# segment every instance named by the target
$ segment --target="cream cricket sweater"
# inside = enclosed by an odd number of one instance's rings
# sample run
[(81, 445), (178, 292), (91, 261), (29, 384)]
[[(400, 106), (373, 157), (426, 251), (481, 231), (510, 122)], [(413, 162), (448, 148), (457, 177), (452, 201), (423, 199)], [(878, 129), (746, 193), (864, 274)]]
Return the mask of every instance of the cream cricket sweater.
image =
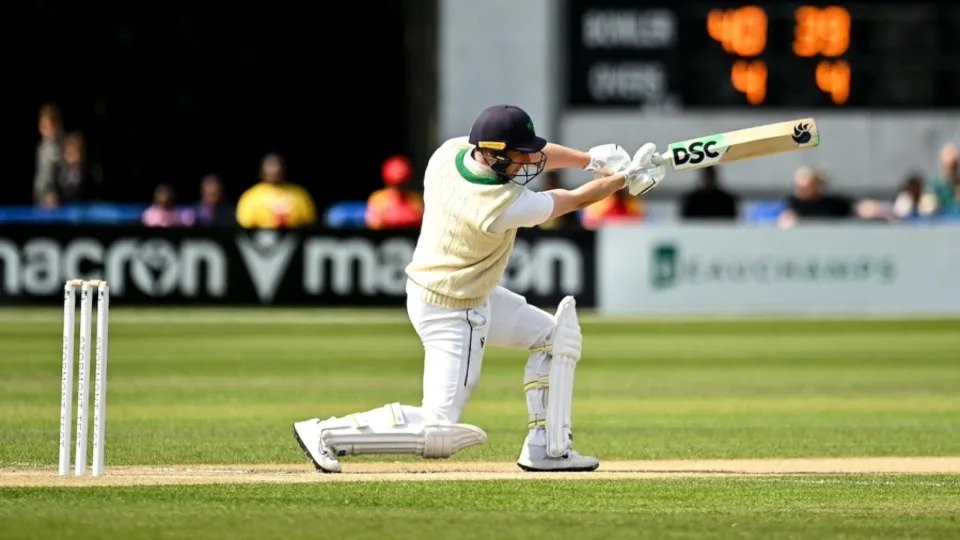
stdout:
[(524, 188), (512, 182), (502, 182), (490, 170), (482, 174), (469, 168), (465, 160), (472, 147), (463, 137), (446, 142), (433, 153), (426, 170), (424, 185), (424, 215), (420, 234), (411, 263), (406, 268), (407, 275), (422, 291), (422, 300), (433, 305), (455, 309), (480, 307), (500, 281), (514, 244), (516, 228), (502, 233), (489, 232), (489, 227), (502, 212), (517, 199)]

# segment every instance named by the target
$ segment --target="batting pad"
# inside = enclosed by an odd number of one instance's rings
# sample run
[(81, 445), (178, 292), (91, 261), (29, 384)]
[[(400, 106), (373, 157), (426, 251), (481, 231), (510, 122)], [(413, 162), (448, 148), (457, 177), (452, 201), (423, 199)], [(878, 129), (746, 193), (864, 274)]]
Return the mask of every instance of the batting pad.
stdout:
[(546, 454), (551, 457), (562, 457), (568, 450), (571, 443), (571, 412), (574, 376), (577, 360), (566, 356), (555, 356), (551, 359), (546, 422)]
[(466, 447), (484, 443), (486, 439), (486, 433), (478, 427), (466, 424), (422, 424), (422, 415), (417, 408), (394, 403), (363, 413), (357, 413), (341, 418), (331, 418), (320, 423), (324, 444), (333, 449), (337, 456), (372, 454), (412, 454), (430, 458), (446, 458)]

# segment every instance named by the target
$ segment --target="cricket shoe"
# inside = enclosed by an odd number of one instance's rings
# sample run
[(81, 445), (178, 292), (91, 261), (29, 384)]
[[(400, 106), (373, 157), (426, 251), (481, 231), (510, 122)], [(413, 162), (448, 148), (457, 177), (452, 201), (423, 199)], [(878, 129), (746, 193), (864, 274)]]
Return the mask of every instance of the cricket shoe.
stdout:
[(520, 456), (517, 462), (519, 467), (525, 471), (532, 472), (585, 472), (592, 471), (598, 468), (599, 462), (595, 457), (582, 455), (570, 448), (562, 456), (552, 457), (547, 455), (546, 450), (545, 434), (542, 428), (531, 431), (524, 443)]
[(325, 473), (340, 473), (342, 469), (338, 460), (334, 458), (334, 453), (327, 448), (323, 441), (320, 421), (317, 417), (293, 424), (293, 433), (296, 440), (303, 451), (311, 460), (318, 471)]

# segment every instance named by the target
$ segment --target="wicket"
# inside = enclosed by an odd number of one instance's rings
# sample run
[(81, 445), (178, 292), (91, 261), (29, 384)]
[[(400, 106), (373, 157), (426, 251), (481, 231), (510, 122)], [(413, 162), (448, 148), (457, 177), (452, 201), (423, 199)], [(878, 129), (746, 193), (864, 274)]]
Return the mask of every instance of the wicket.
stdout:
[(104, 463), (108, 327), (109, 301), (109, 287), (106, 281), (73, 279), (66, 282), (64, 289), (64, 317), (62, 351), (62, 368), (59, 439), (59, 475), (64, 476), (69, 473), (73, 390), (74, 331), (75, 327), (75, 292), (79, 285), (81, 293), (80, 308), (80, 335), (78, 369), (75, 475), (81, 476), (87, 473), (87, 433), (89, 398), (90, 340), (91, 336), (92, 290), (97, 288), (96, 357), (94, 392), (94, 412), (92, 476), (103, 475)]

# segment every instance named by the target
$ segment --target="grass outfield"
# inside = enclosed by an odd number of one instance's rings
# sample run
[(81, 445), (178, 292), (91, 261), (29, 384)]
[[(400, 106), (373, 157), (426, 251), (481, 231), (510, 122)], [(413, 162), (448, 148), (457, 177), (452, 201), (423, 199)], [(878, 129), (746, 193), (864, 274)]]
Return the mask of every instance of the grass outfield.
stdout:
[[(585, 353), (577, 373), (574, 418), (578, 448), (607, 459), (926, 455), (960, 455), (960, 320), (898, 321), (853, 321), (607, 322), (589, 319), (584, 323)], [(289, 463), (304, 459), (290, 435), (290, 422), (307, 417), (345, 414), (397, 401), (416, 404), (420, 399), (421, 344), (401, 312), (290, 310), (129, 310), (119, 307), (111, 312), (107, 456), (110, 464)], [(57, 459), (61, 318), (59, 310), (0, 310), (0, 465), (54, 465)], [(490, 442), (457, 455), (463, 460), (514, 460), (525, 433), (526, 413), (521, 383), (524, 353), (493, 350), (486, 357), (480, 384), (463, 418), (486, 429)]]
[[(715, 458), (834, 456), (960, 456), (960, 320), (606, 320), (584, 317), (585, 351), (577, 376), (574, 415), (577, 449), (608, 459)], [(369, 483), (358, 485), (274, 485), (0, 489), (0, 528), (3, 537), (67, 535), (113, 536), (136, 530), (149, 536), (312, 536), (321, 528), (338, 535), (412, 537), (441, 523), (463, 522), (465, 529), (449, 532), (464, 537), (534, 536), (533, 529), (568, 533), (570, 537), (634, 536), (907, 536), (956, 537), (960, 527), (960, 477), (954, 476), (802, 477), (575, 482)], [(111, 314), (107, 465), (301, 463), (305, 460), (290, 435), (290, 422), (304, 417), (343, 414), (398, 401), (417, 404), (420, 394), (421, 346), (401, 311), (134, 309), (115, 306)], [(54, 467), (57, 457), (61, 316), (59, 310), (1, 309), (0, 318), (0, 467)], [(521, 384), (524, 353), (492, 350), (484, 361), (482, 380), (463, 418), (486, 429), (489, 444), (461, 452), (456, 460), (514, 461), (525, 432), (526, 414)]]

